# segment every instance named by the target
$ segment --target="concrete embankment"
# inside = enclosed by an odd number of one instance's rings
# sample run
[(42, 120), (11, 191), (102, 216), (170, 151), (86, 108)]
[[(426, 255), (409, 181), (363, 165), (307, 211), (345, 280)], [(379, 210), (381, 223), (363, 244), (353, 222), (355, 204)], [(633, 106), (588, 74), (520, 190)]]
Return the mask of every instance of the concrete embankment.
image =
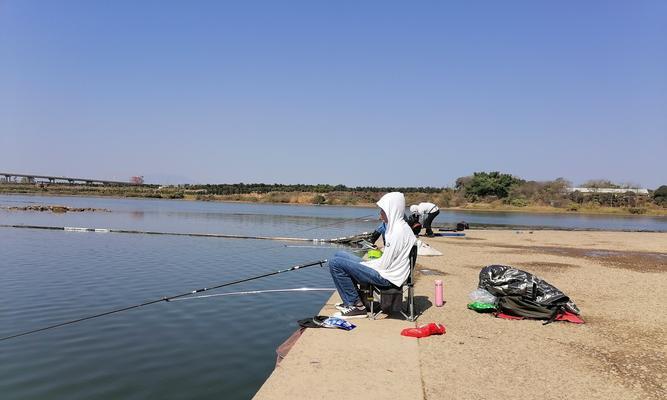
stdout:
[[(467, 231), (466, 238), (431, 238), (427, 242), (445, 255), (438, 257), (419, 257), (418, 267), (440, 275), (417, 274), (416, 301), (422, 312), (417, 323), (440, 322), (448, 326), (446, 335), (417, 339), (401, 337), (400, 331), (414, 323), (393, 319), (353, 321), (359, 326), (351, 332), (323, 329), (308, 329), (254, 397), (259, 400), (310, 397), (326, 399), (495, 399), (504, 398), (579, 399), (667, 399), (665, 379), (667, 375), (667, 315), (660, 306), (662, 294), (667, 292), (667, 233), (524, 231)], [(581, 309), (585, 325), (577, 325), (560, 322), (544, 326), (540, 321), (508, 321), (467, 310), (468, 293), (476, 288), (479, 270), (489, 264), (511, 265), (532, 272), (558, 287), (571, 297)], [(444, 280), (446, 304), (442, 308), (431, 305), (434, 279)], [(322, 310), (322, 314), (334, 313), (335, 295)]]
[[(301, 398), (338, 399), (387, 398), (409, 400), (422, 398), (423, 394), (420, 373), (420, 365), (418, 344), (416, 340), (398, 335), (401, 330), (414, 324), (406, 321), (386, 319), (382, 320), (351, 320), (358, 327), (351, 331), (328, 329), (306, 329), (297, 343), (275, 370), (257, 394), (254, 399), (294, 399)], [(330, 315), (336, 311), (332, 306), (333, 302), (329, 302), (321, 312), (322, 315)], [(331, 300), (339, 301), (335, 295)]]

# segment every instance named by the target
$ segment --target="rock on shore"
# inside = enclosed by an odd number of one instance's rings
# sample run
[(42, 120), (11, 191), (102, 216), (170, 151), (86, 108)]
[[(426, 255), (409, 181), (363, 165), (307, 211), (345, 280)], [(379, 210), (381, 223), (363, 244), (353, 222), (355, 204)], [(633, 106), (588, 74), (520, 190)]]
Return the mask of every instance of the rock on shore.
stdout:
[(19, 206), (1, 207), (4, 209), (12, 211), (26, 211), (49, 212), (57, 213), (76, 212), (110, 212), (110, 210), (101, 208), (93, 208), (89, 207), (83, 208), (71, 207), (59, 205), (30, 205), (28, 206)]

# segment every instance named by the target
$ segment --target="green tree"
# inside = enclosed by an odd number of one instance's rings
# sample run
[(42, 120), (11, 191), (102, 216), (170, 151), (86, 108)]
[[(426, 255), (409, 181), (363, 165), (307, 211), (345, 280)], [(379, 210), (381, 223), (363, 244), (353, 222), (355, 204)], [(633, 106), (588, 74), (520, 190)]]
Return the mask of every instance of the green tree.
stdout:
[(470, 199), (475, 199), (480, 197), (493, 196), (500, 198), (506, 198), (513, 186), (524, 183), (526, 181), (508, 174), (501, 173), (497, 171), (489, 172), (475, 172), (472, 177), (465, 177), (457, 179), (456, 186), (458, 190), (465, 189), (465, 195)]
[(667, 206), (667, 185), (663, 185), (656, 189), (653, 193), (653, 199), (656, 204), (663, 206)]

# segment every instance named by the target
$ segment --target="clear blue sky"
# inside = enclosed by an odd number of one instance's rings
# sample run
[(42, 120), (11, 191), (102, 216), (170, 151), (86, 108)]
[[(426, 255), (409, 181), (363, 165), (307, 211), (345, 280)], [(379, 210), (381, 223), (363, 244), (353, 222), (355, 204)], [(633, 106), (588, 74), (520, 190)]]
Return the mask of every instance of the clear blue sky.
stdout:
[(126, 180), (130, 175), (145, 175), (150, 181), (226, 183), (247, 182), (411, 186), (445, 186), (475, 171), (499, 170), (537, 181), (565, 177), (576, 184), (595, 177), (635, 183), (651, 188), (667, 183), (667, 1), (494, 1), (483, 2), (299, 1), (56, 1), (0, 0), (0, 170)]

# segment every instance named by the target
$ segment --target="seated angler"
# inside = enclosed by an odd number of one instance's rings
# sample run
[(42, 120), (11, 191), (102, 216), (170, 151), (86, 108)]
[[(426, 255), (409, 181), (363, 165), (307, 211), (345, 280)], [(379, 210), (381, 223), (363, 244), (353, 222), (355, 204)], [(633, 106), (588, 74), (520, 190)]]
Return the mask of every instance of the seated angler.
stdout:
[(377, 203), (380, 208), (380, 214), (382, 219), (386, 224), (384, 252), (380, 258), (367, 261), (363, 261), (358, 257), (346, 252), (337, 252), (329, 262), (329, 266), (333, 281), (343, 302), (335, 316), (343, 318), (362, 318), (367, 316), (367, 311), (359, 295), (357, 284), (371, 284), (383, 287), (395, 286), (400, 287), (410, 275), (410, 265), (409, 254), (416, 241), (414, 234), (403, 218), (403, 213), (405, 206), (405, 199), (403, 193), (393, 192), (384, 195)]
[[(419, 235), (423, 225), (419, 222), (419, 217), (412, 214), (408, 215), (410, 216), (404, 214), (403, 218), (405, 222), (409, 225), (412, 231), (415, 235)], [(370, 244), (374, 246), (378, 239), (382, 236), (384, 241), (384, 234), (386, 230), (386, 223), (382, 222), (370, 235), (367, 240)]]

